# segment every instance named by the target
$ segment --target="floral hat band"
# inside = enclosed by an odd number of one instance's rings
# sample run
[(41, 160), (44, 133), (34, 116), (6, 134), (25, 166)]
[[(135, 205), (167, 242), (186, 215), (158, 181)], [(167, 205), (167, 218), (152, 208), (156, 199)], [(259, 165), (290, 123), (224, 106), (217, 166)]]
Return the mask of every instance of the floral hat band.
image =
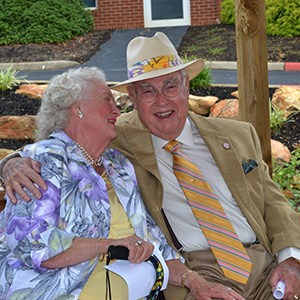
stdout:
[(147, 72), (156, 70), (161, 69), (163, 69), (180, 65), (183, 63), (181, 58), (177, 56), (173, 55), (163, 55), (141, 61), (137, 62), (137, 63), (130, 67), (128, 67), (128, 73), (127, 71), (128, 77), (129, 79), (134, 78)]
[(112, 89), (122, 92), (126, 92), (128, 85), (135, 82), (149, 79), (165, 75), (182, 70), (184, 70), (189, 77), (191, 79), (201, 72), (204, 66), (204, 62), (200, 59), (192, 60), (194, 61), (183, 62), (182, 58), (179, 55), (175, 47), (167, 36), (161, 32), (157, 32), (153, 37), (138, 36), (130, 41), (127, 47), (127, 71), (128, 79), (112, 87)]

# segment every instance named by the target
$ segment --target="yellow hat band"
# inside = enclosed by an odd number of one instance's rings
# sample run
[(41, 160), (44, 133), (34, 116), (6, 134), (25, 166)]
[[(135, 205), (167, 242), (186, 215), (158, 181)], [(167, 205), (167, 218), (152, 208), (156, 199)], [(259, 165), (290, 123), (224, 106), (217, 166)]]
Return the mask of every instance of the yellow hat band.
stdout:
[(160, 56), (148, 59), (146, 59), (137, 63), (130, 67), (128, 67), (128, 78), (131, 79), (148, 72), (153, 71), (159, 69), (163, 69), (176, 66), (181, 65), (183, 64), (182, 60), (179, 56), (171, 55), (163, 55), (165, 56)]

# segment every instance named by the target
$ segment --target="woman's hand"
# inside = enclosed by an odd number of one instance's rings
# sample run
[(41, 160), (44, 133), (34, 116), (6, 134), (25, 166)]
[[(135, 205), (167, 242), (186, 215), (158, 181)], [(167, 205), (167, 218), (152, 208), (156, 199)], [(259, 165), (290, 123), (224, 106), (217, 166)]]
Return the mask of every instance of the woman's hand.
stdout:
[[(51, 269), (60, 268), (68, 266), (77, 264), (87, 260), (93, 259), (98, 255), (106, 254), (108, 250), (109, 246), (126, 246), (129, 250), (129, 261), (133, 263), (139, 263), (144, 261), (148, 259), (151, 255), (153, 251), (154, 247), (152, 244), (142, 239), (135, 235), (129, 237), (121, 239), (109, 239), (101, 238), (100, 240), (96, 238), (85, 238), (77, 237), (73, 239), (71, 247), (62, 252), (47, 260), (43, 261), (42, 266), (45, 268)], [(99, 242), (99, 249), (97, 246), (97, 242)]]
[(133, 235), (122, 239), (118, 239), (110, 240), (110, 245), (119, 246), (124, 246), (128, 248), (129, 250), (129, 261), (133, 263), (138, 263), (142, 262), (146, 260), (150, 257), (153, 252), (154, 248), (153, 244), (150, 243), (135, 235)]

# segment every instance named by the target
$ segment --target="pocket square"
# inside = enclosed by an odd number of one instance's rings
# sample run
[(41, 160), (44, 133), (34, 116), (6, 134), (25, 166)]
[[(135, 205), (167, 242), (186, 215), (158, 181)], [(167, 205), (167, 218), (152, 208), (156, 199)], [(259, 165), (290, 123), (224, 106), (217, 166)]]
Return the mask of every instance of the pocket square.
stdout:
[(242, 162), (242, 167), (245, 175), (252, 171), (254, 169), (258, 166), (258, 164), (255, 160), (251, 159), (250, 158), (248, 162), (244, 160)]

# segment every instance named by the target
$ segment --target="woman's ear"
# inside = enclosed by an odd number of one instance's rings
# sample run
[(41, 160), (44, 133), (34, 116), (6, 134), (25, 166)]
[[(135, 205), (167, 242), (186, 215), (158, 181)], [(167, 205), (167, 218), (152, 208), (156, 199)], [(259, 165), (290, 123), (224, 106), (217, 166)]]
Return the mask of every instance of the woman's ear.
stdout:
[(81, 119), (83, 119), (84, 115), (84, 114), (79, 104), (77, 103), (73, 105), (72, 105), (70, 110), (73, 115)]

